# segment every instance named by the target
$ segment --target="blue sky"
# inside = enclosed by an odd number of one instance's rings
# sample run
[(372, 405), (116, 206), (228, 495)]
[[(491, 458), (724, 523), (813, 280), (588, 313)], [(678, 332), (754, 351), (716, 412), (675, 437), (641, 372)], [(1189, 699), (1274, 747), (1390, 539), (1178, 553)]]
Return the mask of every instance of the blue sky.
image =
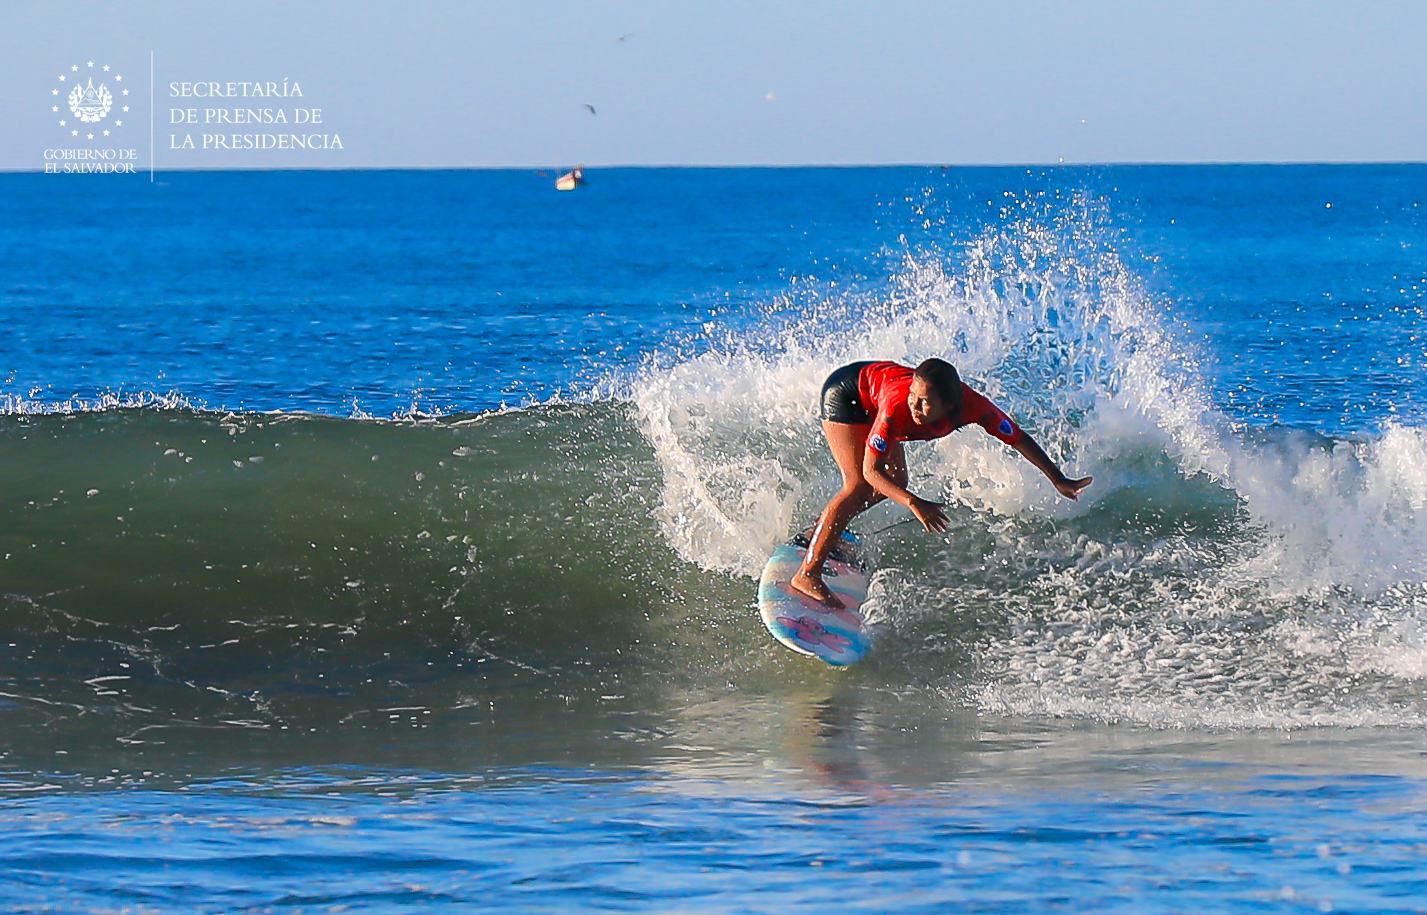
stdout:
[[(136, 105), (108, 140), (149, 157), (149, 66), (154, 68), (153, 157), (159, 167), (353, 167), (773, 164), (1420, 161), (1427, 157), (1427, 4), (1399, 2), (1124, 2), (1034, 3), (577, 2), (29, 3), (8, 0), (0, 11), (0, 169), (40, 168), (42, 151), (78, 142), (53, 110), (59, 77), (92, 61), (124, 75)], [(175, 136), (287, 132), (270, 128), (171, 125), (170, 82), (297, 80), (304, 98), (264, 101), (322, 109), (322, 134), (340, 136), (341, 150), (173, 150)]]

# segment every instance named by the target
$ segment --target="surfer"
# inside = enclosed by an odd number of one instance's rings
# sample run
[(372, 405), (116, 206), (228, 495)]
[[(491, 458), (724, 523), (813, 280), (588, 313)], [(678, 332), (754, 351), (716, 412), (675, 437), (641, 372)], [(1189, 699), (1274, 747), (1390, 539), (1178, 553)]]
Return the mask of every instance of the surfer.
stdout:
[(822, 580), (822, 570), (834, 544), (851, 519), (870, 506), (888, 498), (907, 507), (928, 532), (944, 533), (950, 522), (940, 503), (923, 499), (906, 490), (907, 471), (902, 441), (936, 439), (972, 422), (982, 426), (987, 433), (1011, 446), (1042, 471), (1061, 494), (1076, 500), (1093, 478), (1069, 479), (1035, 441), (992, 402), (962, 382), (954, 366), (943, 360), (931, 357), (914, 369), (889, 361), (856, 362), (835, 370), (823, 385), (821, 399), (822, 427), (843, 480), (842, 488), (827, 505), (818, 520), (804, 562), (789, 584), (800, 592), (835, 608), (843, 605)]

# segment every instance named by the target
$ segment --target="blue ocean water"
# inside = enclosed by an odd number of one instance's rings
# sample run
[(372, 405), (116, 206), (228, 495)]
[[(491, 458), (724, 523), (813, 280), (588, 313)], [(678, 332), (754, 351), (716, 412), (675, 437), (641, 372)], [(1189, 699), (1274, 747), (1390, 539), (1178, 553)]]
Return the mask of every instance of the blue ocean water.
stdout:
[[(534, 171), (202, 172), (133, 176), (0, 175), (0, 717), (0, 898), (11, 911), (795, 910), (1422, 911), (1427, 713), (1427, 275), (1422, 266), (1427, 167), (1399, 165), (1040, 168), (622, 169), (589, 172), (589, 187), (564, 195)], [(869, 660), (841, 672), (785, 652), (763, 632), (751, 605), (760, 561), (837, 486), (812, 410), (821, 378), (848, 360), (946, 356), (1071, 470), (1097, 477), (1081, 503), (1064, 502), (1017, 456), (972, 430), (911, 450), (912, 490), (947, 502), (953, 530), (932, 538), (883, 505), (861, 523), (874, 537), (879, 644)]]

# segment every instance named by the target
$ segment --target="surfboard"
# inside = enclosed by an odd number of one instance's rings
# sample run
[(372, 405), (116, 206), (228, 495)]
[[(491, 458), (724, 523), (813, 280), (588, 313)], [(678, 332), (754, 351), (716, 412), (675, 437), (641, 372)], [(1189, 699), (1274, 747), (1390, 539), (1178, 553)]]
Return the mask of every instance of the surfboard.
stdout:
[(844, 666), (860, 660), (872, 648), (872, 637), (862, 610), (867, 594), (869, 572), (858, 536), (844, 531), (824, 567), (824, 581), (846, 606), (841, 609), (834, 609), (792, 589), (789, 583), (804, 561), (811, 531), (803, 531), (778, 547), (767, 562), (761, 576), (758, 595), (760, 617), (768, 630), (779, 642), (797, 652), (820, 659), (834, 666)]

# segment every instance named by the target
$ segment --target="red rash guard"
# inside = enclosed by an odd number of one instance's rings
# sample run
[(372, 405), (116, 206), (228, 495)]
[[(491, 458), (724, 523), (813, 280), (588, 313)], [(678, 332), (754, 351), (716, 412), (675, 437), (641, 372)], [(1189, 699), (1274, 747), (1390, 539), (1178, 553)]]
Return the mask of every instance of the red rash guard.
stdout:
[(1010, 445), (1015, 445), (1022, 433), (1018, 426), (989, 400), (963, 383), (961, 387), (962, 403), (959, 412), (933, 424), (919, 425), (914, 422), (907, 402), (914, 370), (892, 362), (874, 362), (862, 368), (858, 378), (859, 398), (870, 413), (875, 411), (866, 446), (879, 454), (885, 454), (891, 441), (928, 440), (942, 437), (963, 426), (974, 423), (983, 427), (987, 433)]

